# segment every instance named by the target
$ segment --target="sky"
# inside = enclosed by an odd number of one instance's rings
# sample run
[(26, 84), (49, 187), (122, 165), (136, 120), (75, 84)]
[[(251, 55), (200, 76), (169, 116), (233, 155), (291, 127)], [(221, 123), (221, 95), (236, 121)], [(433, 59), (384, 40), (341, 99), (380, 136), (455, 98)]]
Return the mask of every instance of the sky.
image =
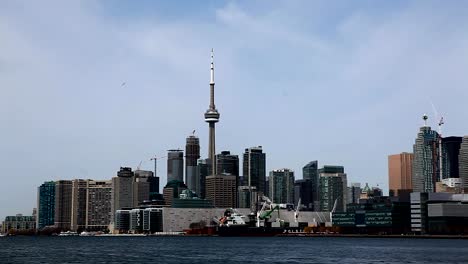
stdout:
[[(141, 169), (152, 170), (154, 165), (149, 159), (155, 155), (164, 156), (167, 149), (184, 148), (186, 138), (194, 129), (200, 138), (202, 157), (207, 157), (208, 126), (202, 117), (209, 105), (210, 49), (215, 50), (216, 105), (221, 115), (216, 131), (217, 153), (226, 150), (241, 156), (245, 148), (262, 145), (267, 157), (267, 170), (290, 167), (298, 180), (302, 177), (302, 167), (312, 160), (318, 160), (320, 165), (344, 165), (349, 181), (378, 186), (388, 192), (387, 155), (406, 151), (410, 153), (425, 112), (429, 115), (429, 124), (434, 127), (440, 115), (445, 119), (443, 135), (468, 135), (468, 111), (466, 107), (468, 96), (468, 15), (468, 3), (461, 1), (209, 1), (115, 1), (108, 0), (52, 1), (7, 0), (0, 2), (0, 218), (18, 213), (29, 214), (36, 205), (37, 187), (45, 181), (78, 178), (105, 180), (115, 176), (121, 165), (136, 168), (141, 161)], [(162, 159), (158, 164), (158, 176), (166, 184), (166, 163)]]

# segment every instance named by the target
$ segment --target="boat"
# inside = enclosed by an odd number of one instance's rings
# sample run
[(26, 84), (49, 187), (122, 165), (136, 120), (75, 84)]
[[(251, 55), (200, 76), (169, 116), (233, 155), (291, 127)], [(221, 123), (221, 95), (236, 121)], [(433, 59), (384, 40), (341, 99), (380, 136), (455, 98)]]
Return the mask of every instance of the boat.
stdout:
[(280, 225), (278, 220), (277, 226), (272, 226), (272, 223), (265, 221), (261, 222), (261, 220), (267, 220), (257, 217), (257, 221), (254, 221), (254, 217), (251, 217), (250, 221), (246, 223), (246, 216), (241, 214), (237, 210), (230, 208), (232, 209), (228, 209), (224, 212), (224, 216), (219, 219), (219, 224), (217, 230), (219, 236), (274, 236), (282, 234), (285, 232), (285, 228)]
[(65, 231), (67, 232), (62, 232), (59, 234), (57, 235), (60, 236), (78, 236), (80, 235), (76, 232), (70, 231)]

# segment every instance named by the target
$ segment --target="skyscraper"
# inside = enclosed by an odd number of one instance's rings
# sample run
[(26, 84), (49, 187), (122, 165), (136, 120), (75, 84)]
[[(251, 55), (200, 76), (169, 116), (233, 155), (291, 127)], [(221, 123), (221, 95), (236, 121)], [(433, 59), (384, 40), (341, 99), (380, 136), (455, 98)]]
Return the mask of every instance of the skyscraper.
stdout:
[(167, 182), (169, 182), (175, 180), (184, 182), (183, 181), (183, 168), (184, 170), (183, 161), (183, 151), (178, 149), (176, 150), (168, 150), (167, 163)]
[[(216, 164), (215, 158), (215, 125), (219, 120), (220, 115), (215, 105), (214, 94), (214, 89), (215, 85), (214, 78), (214, 60), (213, 49), (211, 52), (210, 82), (210, 102), (209, 109), (204, 113), (205, 120), (209, 125), (209, 145), (208, 150), (209, 154), (208, 157), (211, 163), (212, 164)], [(212, 175), (217, 175), (216, 166), (213, 166)]]
[[(413, 154), (414, 152), (413, 165), (412, 186), (413, 192), (436, 192), (435, 187), (438, 176), (438, 170), (439, 166), (438, 161), (438, 133), (434, 131), (428, 126), (422, 126), (413, 146)], [(425, 120), (427, 120), (427, 116), (425, 116)]]
[[(310, 184), (310, 187), (303, 190), (301, 194), (302, 198), (302, 202), (307, 208), (318, 210), (320, 202), (319, 195), (319, 186), (318, 165), (318, 161), (316, 160), (310, 162), (303, 167), (303, 179), (307, 182), (302, 184), (304, 187), (304, 184)], [(303, 203), (303, 201), (310, 200), (312, 204), (307, 205)], [(310, 193), (309, 193), (304, 190), (310, 190)]]
[(200, 198), (205, 199), (206, 195), (206, 177), (212, 174), (211, 169), (211, 165), (209, 159), (199, 159), (198, 162), (197, 167), (196, 184), (197, 184), (194, 191), (197, 193)]
[(197, 185), (197, 162), (200, 157), (200, 149), (199, 138), (193, 135), (186, 138), (185, 156), (185, 168), (186, 178), (185, 182), (187, 186), (190, 190), (196, 191)]
[(55, 207), (55, 181), (50, 181), (48, 182), (44, 182), (38, 189), (38, 202), (37, 209), (38, 207), (37, 217), (37, 221), (36, 226), (38, 230), (40, 230), (45, 227), (54, 225)]
[(389, 196), (400, 196), (405, 194), (409, 194), (412, 190), (412, 179), (413, 157), (413, 153), (408, 153), (404, 152), (402, 153), (388, 156), (388, 162)]
[(332, 210), (336, 202), (336, 211), (342, 211), (346, 210), (347, 198), (347, 176), (344, 172), (344, 166), (333, 166), (325, 165), (323, 168), (319, 169), (320, 185), (320, 207), (322, 211), (332, 211)]
[(459, 178), (459, 154), (461, 146), (462, 141), (462, 137), (450, 136), (452, 137), (446, 137), (442, 138), (442, 151), (441, 156), (442, 162), (439, 163), (442, 164), (441, 176), (438, 182), (444, 179), (453, 178)]
[(237, 201), (236, 176), (230, 175), (211, 175), (206, 177), (206, 198), (212, 201), (214, 206), (222, 208), (236, 207)]
[(293, 204), (294, 202), (294, 172), (288, 169), (280, 169), (271, 171), (268, 179), (269, 185), (269, 194), (271, 199), (274, 203)]
[(461, 180), (461, 187), (464, 192), (464, 193), (468, 193), (468, 136), (464, 136), (461, 145), (459, 153), (459, 173)]
[(233, 155), (228, 151), (222, 151), (221, 154), (217, 154), (216, 156), (217, 168), (217, 173), (220, 175), (234, 175), (238, 177), (239, 175), (239, 159), (238, 155)]
[(111, 206), (112, 214), (112, 223), (114, 220), (113, 215), (115, 214), (116, 210), (120, 210), (124, 208), (133, 208), (133, 189), (134, 173), (131, 168), (127, 167), (121, 167), (117, 173), (117, 177), (112, 177), (112, 199), (111, 197), (112, 202)]
[(71, 224), (71, 219), (72, 197), (72, 181), (68, 180), (61, 180), (56, 182), (55, 187), (55, 203), (54, 226), (62, 230), (70, 230)]
[(266, 155), (262, 151), (262, 146), (246, 148), (243, 157), (243, 169), (244, 185), (249, 186), (255, 186), (259, 195), (260, 193), (264, 194), (266, 189), (265, 183), (266, 179)]

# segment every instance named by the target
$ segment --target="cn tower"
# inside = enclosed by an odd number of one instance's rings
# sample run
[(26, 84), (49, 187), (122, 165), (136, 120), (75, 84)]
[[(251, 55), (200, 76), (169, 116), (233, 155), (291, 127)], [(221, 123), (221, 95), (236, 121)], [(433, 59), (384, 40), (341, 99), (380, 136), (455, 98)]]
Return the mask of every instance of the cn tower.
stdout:
[(220, 115), (215, 106), (214, 99), (214, 88), (215, 84), (214, 79), (214, 73), (213, 48), (211, 51), (211, 67), (210, 72), (211, 70), (210, 87), (210, 102), (209, 109), (204, 113), (205, 118), (205, 122), (209, 123), (209, 153), (208, 157), (211, 163), (212, 171), (212, 175), (217, 175), (216, 168), (215, 143), (215, 125), (219, 120)]

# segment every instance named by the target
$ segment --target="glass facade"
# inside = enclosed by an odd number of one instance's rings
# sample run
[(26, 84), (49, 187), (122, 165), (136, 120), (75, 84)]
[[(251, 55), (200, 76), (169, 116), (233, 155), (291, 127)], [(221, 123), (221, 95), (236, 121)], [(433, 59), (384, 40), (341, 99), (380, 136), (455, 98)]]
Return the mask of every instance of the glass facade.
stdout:
[(47, 226), (54, 226), (55, 206), (55, 184), (54, 180), (49, 182), (44, 182), (38, 189), (38, 212), (37, 227), (39, 230)]

